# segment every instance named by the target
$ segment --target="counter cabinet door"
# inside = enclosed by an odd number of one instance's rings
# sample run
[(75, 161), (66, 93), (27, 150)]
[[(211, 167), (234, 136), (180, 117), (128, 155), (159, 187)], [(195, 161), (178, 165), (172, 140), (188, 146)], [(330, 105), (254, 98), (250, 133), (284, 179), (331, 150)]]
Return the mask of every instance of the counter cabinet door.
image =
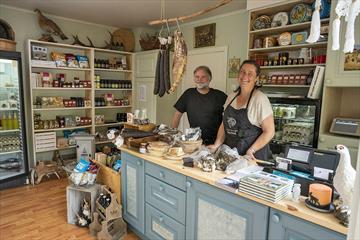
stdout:
[(245, 199), (237, 195), (195, 180), (188, 178), (187, 183), (187, 196), (186, 219), (186, 239), (236, 239), (240, 240), (244, 239), (266, 239), (268, 215), (269, 209), (268, 207)]
[(269, 228), (268, 239), (271, 240), (314, 240), (318, 239), (345, 240), (346, 236), (341, 234), (314, 224), (293, 216), (271, 209), (269, 219)]
[(122, 155), (123, 165), (122, 180), (121, 178), (123, 193), (122, 191), (123, 212), (123, 216), (126, 221), (134, 228), (138, 231), (143, 234), (144, 232), (144, 173), (144, 160), (128, 154), (123, 152)]

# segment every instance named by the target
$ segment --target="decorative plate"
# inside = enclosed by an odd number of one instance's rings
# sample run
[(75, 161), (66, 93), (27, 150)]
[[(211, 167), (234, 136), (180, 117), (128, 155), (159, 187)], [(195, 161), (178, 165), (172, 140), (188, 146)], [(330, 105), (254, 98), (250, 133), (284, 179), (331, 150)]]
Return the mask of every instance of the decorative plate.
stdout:
[[(330, 17), (330, 13), (331, 5), (330, 0), (321, 0), (320, 19), (321, 17), (321, 19), (328, 18)], [(312, 5), (312, 9), (315, 10), (315, 0), (314, 3)]]
[(255, 19), (254, 23), (253, 21), (253, 27), (252, 25), (253, 30), (258, 30), (267, 28), (271, 26), (271, 21), (270, 17), (266, 15), (263, 15)]
[(281, 34), (280, 34), (277, 40), (278, 40), (279, 47), (280, 46), (285, 46), (290, 44), (291, 42), (291, 33), (289, 32), (285, 32)]
[(272, 27), (283, 26), (287, 25), (289, 20), (288, 14), (285, 12), (280, 12), (276, 14), (275, 14), (272, 21), (271, 25)]
[(291, 38), (291, 44), (293, 45), (306, 43), (305, 42), (308, 36), (308, 33), (305, 31), (302, 32), (292, 33)]
[(293, 24), (301, 23), (303, 22), (310, 21), (312, 16), (312, 13), (311, 6), (301, 3), (294, 6), (290, 13), (290, 22)]
[(325, 213), (330, 213), (334, 211), (335, 209), (334, 205), (332, 203), (330, 204), (328, 209), (320, 208), (313, 205), (309, 199), (308, 197), (306, 200), (305, 198), (305, 205), (311, 209), (317, 211)]

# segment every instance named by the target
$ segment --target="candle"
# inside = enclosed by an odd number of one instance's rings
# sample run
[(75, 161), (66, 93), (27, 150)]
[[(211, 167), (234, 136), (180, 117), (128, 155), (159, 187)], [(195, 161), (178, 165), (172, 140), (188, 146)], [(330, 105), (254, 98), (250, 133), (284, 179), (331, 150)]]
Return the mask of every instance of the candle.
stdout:
[(310, 184), (309, 189), (309, 197), (311, 202), (317, 206), (326, 206), (330, 204), (331, 203), (332, 195), (332, 188), (326, 185), (317, 183), (313, 183), (315, 184)]

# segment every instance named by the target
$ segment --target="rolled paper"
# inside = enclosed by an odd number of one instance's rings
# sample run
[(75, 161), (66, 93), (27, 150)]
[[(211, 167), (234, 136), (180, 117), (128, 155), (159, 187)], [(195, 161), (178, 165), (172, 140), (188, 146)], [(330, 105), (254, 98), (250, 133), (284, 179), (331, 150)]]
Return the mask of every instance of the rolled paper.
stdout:
[(332, 188), (326, 185), (317, 183), (313, 183), (315, 184), (310, 184), (309, 189), (309, 194), (310, 202), (314, 204), (313, 205), (317, 206), (322, 207), (329, 205), (331, 203), (332, 195)]
[(339, 15), (333, 22), (332, 27), (333, 25), (332, 32), (332, 50), (339, 50), (340, 47), (339, 40), (340, 22), (341, 24), (340, 17)]
[(315, 5), (315, 11), (313, 12), (311, 24), (310, 34), (306, 42), (310, 43), (314, 43), (317, 42), (320, 36), (320, 29), (321, 25), (320, 18), (320, 14), (321, 0), (316, 0)]

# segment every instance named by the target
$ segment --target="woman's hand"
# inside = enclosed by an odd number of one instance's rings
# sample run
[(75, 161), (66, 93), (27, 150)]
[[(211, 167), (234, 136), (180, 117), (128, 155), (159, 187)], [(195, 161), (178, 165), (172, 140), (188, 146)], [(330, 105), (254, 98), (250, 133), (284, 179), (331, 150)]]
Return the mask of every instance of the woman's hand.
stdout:
[(256, 151), (255, 152), (254, 148), (251, 147), (247, 150), (246, 155), (248, 155), (249, 156), (251, 160), (255, 160), (256, 159), (254, 155)]
[(218, 144), (211, 144), (213, 145), (208, 145), (207, 148), (211, 151), (209, 152), (213, 153), (221, 146)]

